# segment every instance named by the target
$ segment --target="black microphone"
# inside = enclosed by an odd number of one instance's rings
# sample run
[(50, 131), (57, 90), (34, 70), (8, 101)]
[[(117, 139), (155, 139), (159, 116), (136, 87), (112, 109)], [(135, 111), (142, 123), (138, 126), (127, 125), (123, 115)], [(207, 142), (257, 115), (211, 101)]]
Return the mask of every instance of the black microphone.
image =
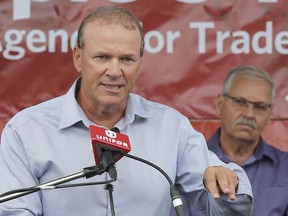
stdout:
[[(131, 150), (131, 147), (128, 136), (124, 134), (120, 133), (119, 134), (120, 130), (116, 127), (110, 130), (106, 130), (95, 126), (90, 126), (90, 130), (92, 141), (94, 155), (96, 164), (102, 164), (102, 158), (107, 156), (102, 155), (107, 151), (112, 152), (112, 159), (116, 161), (120, 159), (121, 157), (125, 156), (141, 162), (153, 167), (163, 174), (168, 181), (170, 185), (170, 194), (177, 216), (186, 216), (185, 209), (178, 190), (170, 178), (161, 168), (154, 164), (148, 161), (138, 157), (132, 155), (127, 153)], [(105, 133), (109, 137), (109, 138), (105, 137)], [(116, 139), (117, 136), (117, 141)]]
[[(105, 150), (102, 154), (102, 156), (100, 164), (106, 164), (107, 168), (106, 170), (111, 178), (116, 180), (117, 178), (117, 171), (115, 166), (115, 162), (113, 161), (119, 160), (118, 157), (119, 157), (117, 153), (113, 151), (113, 152), (110, 150)], [(112, 196), (113, 187), (110, 183), (111, 187), (107, 186), (107, 188), (111, 194), (110, 195), (111, 198)], [(117, 133), (118, 133), (121, 131), (116, 127), (112, 128), (111, 131), (113, 131)], [(114, 215), (116, 214), (111, 214)]]

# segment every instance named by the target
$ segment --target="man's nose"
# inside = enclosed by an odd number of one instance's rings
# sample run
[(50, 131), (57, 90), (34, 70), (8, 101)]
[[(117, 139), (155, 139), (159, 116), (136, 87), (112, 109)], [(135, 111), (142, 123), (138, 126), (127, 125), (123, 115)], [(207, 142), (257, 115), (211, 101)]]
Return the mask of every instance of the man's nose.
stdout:
[(256, 112), (254, 108), (254, 104), (249, 102), (247, 102), (246, 107), (243, 111), (244, 115), (249, 117), (254, 116), (254, 115)]
[(113, 77), (117, 77), (121, 76), (123, 71), (122, 72), (122, 67), (120, 62), (117, 60), (112, 60), (109, 64), (107, 69), (106, 72), (107, 75)]

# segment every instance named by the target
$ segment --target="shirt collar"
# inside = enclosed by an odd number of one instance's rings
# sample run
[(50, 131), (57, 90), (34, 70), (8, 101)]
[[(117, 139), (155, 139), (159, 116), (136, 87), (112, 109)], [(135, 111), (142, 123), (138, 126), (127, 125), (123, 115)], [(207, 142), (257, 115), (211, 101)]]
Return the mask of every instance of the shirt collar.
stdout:
[(259, 143), (258, 145), (254, 153), (254, 154), (256, 158), (257, 159), (261, 159), (265, 157), (269, 158), (273, 163), (274, 163), (278, 162), (276, 161), (278, 157), (278, 156), (275, 155), (275, 151), (271, 151), (271, 145), (267, 144), (262, 137), (261, 135), (260, 138)]
[[(256, 161), (268, 158), (274, 163), (276, 163), (276, 159), (274, 153), (275, 152), (272, 152), (269, 145), (263, 140), (262, 136), (260, 136), (259, 142), (257, 146), (253, 155), (254, 156)], [(219, 158), (223, 161), (227, 163), (227, 162), (231, 162), (231, 161), (228, 157), (223, 151), (220, 146), (220, 134), (221, 130), (219, 127), (214, 134), (212, 136), (207, 143), (210, 150), (216, 153)]]
[(116, 125), (120, 130), (123, 130), (127, 125), (131, 124), (134, 120), (144, 118), (152, 118), (153, 116), (149, 111), (146, 106), (146, 103), (143, 103), (143, 97), (141, 101), (141, 97), (133, 93), (130, 93), (128, 97), (127, 104), (125, 112), (125, 114)]
[[(70, 127), (78, 122), (82, 121), (87, 128), (89, 125), (93, 124), (87, 117), (75, 98), (76, 93), (80, 85), (81, 77), (79, 77), (73, 84), (66, 94), (64, 96), (62, 105), (61, 110), (61, 114), (59, 126), (59, 129)], [(147, 118), (154, 117), (150, 114), (142, 100), (140, 100), (141, 97), (135, 94), (130, 93), (128, 97), (126, 109), (125, 114), (116, 125), (121, 130), (127, 125), (132, 123), (136, 118)]]
[(68, 91), (64, 96), (61, 109), (61, 114), (60, 118), (59, 129), (63, 129), (71, 126), (81, 121), (87, 126), (85, 127), (89, 127), (89, 120), (86, 116), (84, 112), (78, 103), (75, 97), (77, 91), (81, 81), (81, 77), (79, 77), (73, 84)]

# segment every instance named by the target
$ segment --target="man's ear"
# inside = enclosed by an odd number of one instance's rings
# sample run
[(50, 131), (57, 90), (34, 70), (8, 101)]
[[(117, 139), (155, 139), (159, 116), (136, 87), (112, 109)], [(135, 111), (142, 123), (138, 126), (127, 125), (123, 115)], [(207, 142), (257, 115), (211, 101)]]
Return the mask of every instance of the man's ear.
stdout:
[(80, 48), (76, 45), (75, 44), (73, 51), (73, 60), (74, 66), (79, 73), (81, 72), (81, 53), (82, 49)]
[(216, 113), (220, 116), (221, 116), (221, 112), (223, 104), (223, 102), (224, 98), (222, 94), (218, 94), (215, 102), (215, 107)]

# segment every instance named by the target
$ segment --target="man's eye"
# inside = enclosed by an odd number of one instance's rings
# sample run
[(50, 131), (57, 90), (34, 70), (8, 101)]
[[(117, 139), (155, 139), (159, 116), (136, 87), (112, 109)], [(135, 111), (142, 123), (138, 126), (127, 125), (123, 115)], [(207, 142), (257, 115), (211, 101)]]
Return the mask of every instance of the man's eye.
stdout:
[(107, 59), (107, 56), (96, 56), (95, 58), (100, 60), (104, 60)]
[(133, 61), (133, 59), (128, 57), (126, 57), (122, 59), (124, 60), (122, 61), (128, 62)]
[(242, 106), (247, 104), (247, 101), (242, 99), (239, 99), (235, 98), (234, 100), (236, 104), (241, 105), (242, 105)]
[(254, 105), (255, 109), (260, 110), (258, 111), (263, 111), (267, 109), (267, 105), (265, 104), (258, 103), (260, 104), (256, 104)]

